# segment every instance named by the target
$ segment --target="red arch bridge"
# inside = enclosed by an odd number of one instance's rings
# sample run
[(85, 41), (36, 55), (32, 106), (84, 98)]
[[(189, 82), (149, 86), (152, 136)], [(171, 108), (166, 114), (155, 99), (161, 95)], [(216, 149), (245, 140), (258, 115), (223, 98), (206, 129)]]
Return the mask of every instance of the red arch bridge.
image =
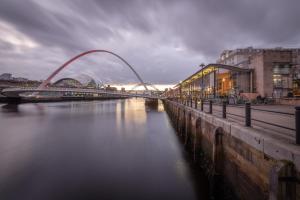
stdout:
[[(42, 82), (40, 86), (36, 88), (9, 88), (2, 90), (2, 94), (7, 97), (14, 98), (21, 98), (26, 96), (37, 97), (40, 93), (46, 94), (50, 94), (71, 95), (75, 94), (88, 95), (100, 96), (123, 97), (139, 97), (155, 99), (160, 99), (164, 97), (151, 93), (146, 86), (150, 84), (144, 82), (140, 75), (137, 72), (127, 61), (117, 54), (107, 50), (90, 50), (77, 55), (66, 62), (58, 68), (52, 73), (49, 76), (46, 80)], [(136, 76), (140, 83), (139, 85), (143, 86), (145, 88), (145, 92), (143, 94), (139, 94), (130, 92), (109, 91), (94, 89), (72, 88), (58, 88), (48, 87), (49, 84), (54, 77), (61, 71), (68, 66), (73, 62), (78, 59), (89, 54), (93, 54), (94, 53), (104, 53), (112, 55), (122, 61), (133, 73)]]

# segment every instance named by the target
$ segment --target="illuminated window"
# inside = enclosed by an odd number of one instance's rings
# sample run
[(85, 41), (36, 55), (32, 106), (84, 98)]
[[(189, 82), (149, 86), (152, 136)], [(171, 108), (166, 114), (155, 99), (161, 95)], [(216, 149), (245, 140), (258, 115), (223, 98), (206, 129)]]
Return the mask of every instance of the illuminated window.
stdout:
[(283, 87), (282, 76), (278, 74), (274, 74), (273, 77), (273, 84), (275, 88), (279, 88)]

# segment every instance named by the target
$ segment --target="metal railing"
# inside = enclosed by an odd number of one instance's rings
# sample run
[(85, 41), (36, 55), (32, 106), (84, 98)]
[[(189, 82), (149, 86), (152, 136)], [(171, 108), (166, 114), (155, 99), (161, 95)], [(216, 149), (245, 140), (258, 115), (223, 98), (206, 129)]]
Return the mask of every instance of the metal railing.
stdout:
[[(252, 108), (250, 102), (245, 103), (243, 106), (238, 106), (228, 105), (226, 101), (222, 102), (222, 104), (218, 103), (213, 103), (213, 100), (201, 100), (200, 98), (200, 109), (203, 113), (204, 111), (204, 105), (208, 105), (208, 114), (213, 114), (213, 105), (216, 105), (221, 106), (221, 111), (217, 111), (217, 112), (221, 112), (221, 116), (225, 119), (229, 116), (233, 116), (241, 118), (245, 119), (244, 120), (244, 124), (247, 128), (252, 126), (252, 121), (257, 122), (284, 129), (291, 131), (294, 131), (296, 135), (296, 144), (300, 146), (300, 106), (296, 106), (295, 109), (295, 114), (286, 112), (268, 110), (264, 109), (256, 108)], [(253, 118), (252, 115), (252, 110), (266, 112), (283, 115), (291, 116), (295, 116), (295, 128), (293, 128), (273, 123), (258, 119)], [(180, 101), (177, 99), (173, 99), (176, 101), (188, 106), (198, 109), (198, 105), (199, 101), (198, 99), (194, 99), (194, 101), (191, 99)], [(245, 108), (244, 109), (245, 113), (246, 114), (242, 115), (231, 113), (227, 111), (227, 107)]]
[(296, 106), (295, 109), (296, 109), (295, 114), (296, 132), (296, 144), (300, 144), (300, 106)]

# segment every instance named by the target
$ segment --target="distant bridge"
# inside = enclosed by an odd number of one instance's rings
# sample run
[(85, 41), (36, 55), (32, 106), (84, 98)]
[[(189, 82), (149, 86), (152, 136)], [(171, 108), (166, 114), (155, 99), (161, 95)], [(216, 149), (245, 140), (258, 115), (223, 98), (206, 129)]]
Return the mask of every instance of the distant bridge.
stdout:
[(150, 87), (154, 89), (155, 91), (159, 91), (159, 89), (154, 85), (150, 83), (144, 83), (144, 85), (142, 83), (138, 83), (140, 84), (137, 84), (131, 88), (131, 90), (135, 90), (137, 88), (141, 86), (144, 86), (145, 85)]
[[(151, 94), (147, 87), (147, 85), (151, 86), (152, 88), (157, 89), (151, 84), (144, 82), (141, 77), (137, 72), (127, 61), (117, 54), (110, 51), (104, 50), (90, 50), (77, 55), (66, 62), (58, 68), (52, 73), (50, 75), (46, 80), (41, 83), (39, 87), (35, 88), (31, 88), (27, 87), (23, 88), (7, 88), (2, 90), (2, 94), (7, 97), (14, 98), (33, 97), (43, 97), (47, 98), (47, 95), (45, 93), (49, 95), (50, 98), (51, 94), (59, 93), (58, 97), (63, 95), (92, 94), (96, 96), (103, 95), (110, 95), (116, 97), (141, 97), (151, 99), (161, 99), (161, 96), (155, 94)], [(141, 83), (137, 86), (144, 86), (145, 90), (145, 94), (141, 94), (126, 92), (114, 91), (110, 91), (98, 89), (71, 88), (64, 88), (48, 87), (52, 79), (62, 70), (70, 64), (81, 57), (90, 54), (99, 52), (111, 54), (116, 57), (126, 64), (135, 75)], [(43, 92), (44, 96), (40, 94)]]
[(65, 68), (70, 64), (81, 57), (82, 57), (89, 54), (96, 53), (107, 53), (112, 55), (116, 57), (126, 64), (127, 67), (133, 72), (140, 82), (144, 87), (147, 92), (148, 89), (145, 83), (137, 72), (127, 61), (117, 54), (107, 50), (91, 50), (82, 53), (72, 58), (66, 62), (58, 68), (44, 81), (42, 83), (38, 88), (39, 89), (45, 89), (50, 82), (59, 72)]
[(116, 97), (139, 97), (151, 99), (161, 99), (165, 98), (159, 95), (152, 94), (147, 91), (143, 94), (125, 92), (117, 91), (109, 91), (97, 89), (93, 89), (73, 88), (58, 88), (48, 87), (44, 89), (34, 88), (29, 88), (25, 87), (27, 88), (10, 88), (4, 89), (2, 90), (2, 94), (7, 97), (14, 98), (20, 98), (24, 95), (22, 94), (31, 93), (39, 93), (43, 92), (44, 93), (46, 92), (51, 93), (58, 92), (62, 94), (64, 93), (91, 94), (108, 95)]

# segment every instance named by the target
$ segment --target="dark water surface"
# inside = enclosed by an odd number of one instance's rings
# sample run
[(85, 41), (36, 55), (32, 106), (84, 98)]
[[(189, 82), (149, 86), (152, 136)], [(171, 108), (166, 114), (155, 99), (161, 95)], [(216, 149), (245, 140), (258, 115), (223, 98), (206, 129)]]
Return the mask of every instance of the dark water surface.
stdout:
[(87, 200), (118, 199), (207, 199), (207, 188), (205, 180), (199, 180), (195, 181), (195, 177), (199, 177), (189, 165), (174, 130), (171, 125), (162, 105), (155, 109), (145, 107), (143, 99), (79, 102), (67, 102), (36, 104), (1, 105), (0, 116), (0, 200), (58, 200), (81, 199)]

